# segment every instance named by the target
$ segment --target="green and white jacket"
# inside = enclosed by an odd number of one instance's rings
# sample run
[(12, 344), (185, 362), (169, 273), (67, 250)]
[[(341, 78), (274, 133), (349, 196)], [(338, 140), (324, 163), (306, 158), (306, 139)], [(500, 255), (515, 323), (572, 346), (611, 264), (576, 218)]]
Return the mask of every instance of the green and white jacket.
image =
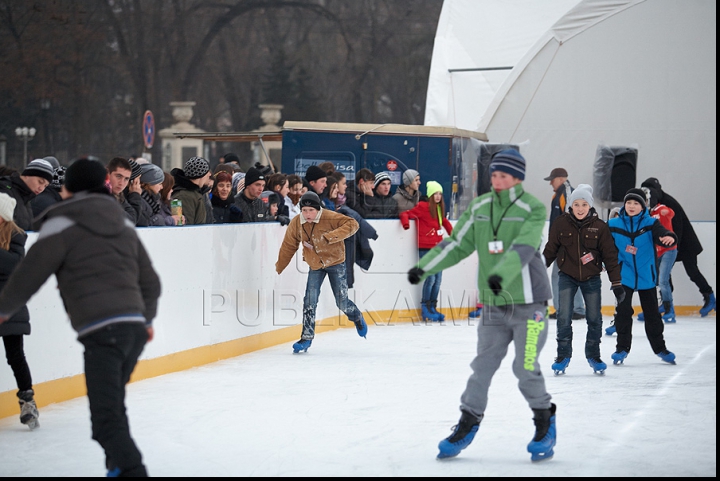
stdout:
[[(552, 295), (546, 267), (539, 250), (546, 218), (546, 208), (537, 198), (524, 191), (521, 183), (511, 188), (500, 192), (492, 191), (474, 199), (458, 221), (451, 236), (445, 239), (421, 259), (417, 266), (425, 271), (422, 279), (455, 265), (475, 251), (478, 255), (478, 300), (484, 304), (500, 306), (514, 304), (527, 304), (547, 301)], [(502, 291), (495, 296), (488, 286), (488, 278), (493, 275), (500, 276)], [(502, 242), (502, 252), (490, 253), (491, 249), (498, 250)]]

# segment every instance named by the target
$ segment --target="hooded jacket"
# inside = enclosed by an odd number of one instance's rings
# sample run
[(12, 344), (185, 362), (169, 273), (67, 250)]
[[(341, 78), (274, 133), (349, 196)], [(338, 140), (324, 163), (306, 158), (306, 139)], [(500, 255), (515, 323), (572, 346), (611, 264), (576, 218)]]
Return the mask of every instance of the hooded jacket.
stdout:
[(302, 215), (295, 216), (289, 223), (276, 264), (276, 270), (279, 275), (288, 265), (302, 242), (303, 248), (303, 259), (313, 271), (343, 263), (345, 259), (345, 246), (343, 241), (354, 234), (358, 230), (359, 226), (355, 220), (347, 216), (322, 208), (318, 213), (319, 219), (315, 222), (307, 222)]
[[(604, 267), (606, 271), (613, 288), (621, 285), (621, 271), (618, 262), (618, 254), (616, 245), (607, 224), (598, 217), (593, 207), (584, 219), (578, 220), (573, 216), (572, 211), (562, 215), (551, 225), (548, 236), (548, 241), (543, 252), (548, 267), (557, 259), (558, 269), (578, 281), (583, 282), (601, 274)], [(583, 257), (590, 253), (593, 259), (585, 258), (588, 262), (583, 262)]]
[(171, 196), (172, 199), (179, 199), (182, 203), (182, 212), (185, 217), (185, 225), (190, 225), (205, 224), (207, 220), (207, 216), (203, 190), (189, 179), (185, 175), (184, 170), (175, 167), (171, 172), (175, 180), (175, 184)]
[(6, 316), (17, 312), (51, 275), (55, 274), (62, 299), (72, 325), (80, 337), (110, 324), (122, 322), (138, 322), (150, 324), (156, 314), (158, 298), (160, 294), (160, 282), (147, 253), (136, 233), (135, 228), (126, 217), (122, 208), (111, 195), (82, 192), (50, 208), (37, 222), (40, 231), (37, 240), (28, 251), (26, 257), (17, 267), (0, 295), (0, 315)]

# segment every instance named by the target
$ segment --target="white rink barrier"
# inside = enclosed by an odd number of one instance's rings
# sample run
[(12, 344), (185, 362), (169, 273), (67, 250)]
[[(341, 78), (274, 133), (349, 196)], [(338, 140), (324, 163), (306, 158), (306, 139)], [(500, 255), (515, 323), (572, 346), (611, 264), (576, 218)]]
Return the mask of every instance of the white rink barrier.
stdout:
[[(138, 232), (161, 278), (162, 292), (154, 325), (156, 338), (146, 346), (133, 378), (137, 380), (181, 370), (283, 343), (291, 354), (290, 343), (299, 339), (302, 321), (302, 306), (308, 267), (298, 254), (281, 276), (276, 275), (275, 262), (286, 228), (274, 223), (206, 226), (139, 228)], [(414, 225), (405, 232), (398, 220), (372, 220), (380, 238), (370, 242), (375, 257), (368, 272), (355, 266), (355, 286), (348, 292), (366, 317), (371, 338), (373, 330), (397, 323), (418, 321), (421, 285), (413, 286), (407, 282), (407, 272), (418, 259)], [(25, 352), (32, 374), (37, 401), (40, 406), (84, 395), (82, 347), (70, 325), (53, 276), (28, 303), (33, 334), (25, 337)], [(475, 307), (477, 296), (477, 256), (473, 254), (458, 265), (443, 272), (440, 306), (447, 317), (446, 322), (468, 323), (467, 312)], [(329, 283), (324, 282), (317, 311), (318, 332), (352, 325), (336, 307)], [(694, 226), (705, 248), (699, 262), (701, 270), (712, 286), (715, 278), (715, 222), (697, 222)], [(703, 299), (678, 263), (673, 273), (675, 305), (688, 307), (685, 313), (696, 312)], [(16, 384), (8, 365), (0, 369), (0, 417), (17, 414)], [(604, 319), (608, 322), (615, 302), (607, 278), (603, 276)], [(36, 239), (37, 233), (29, 233), (28, 249)]]

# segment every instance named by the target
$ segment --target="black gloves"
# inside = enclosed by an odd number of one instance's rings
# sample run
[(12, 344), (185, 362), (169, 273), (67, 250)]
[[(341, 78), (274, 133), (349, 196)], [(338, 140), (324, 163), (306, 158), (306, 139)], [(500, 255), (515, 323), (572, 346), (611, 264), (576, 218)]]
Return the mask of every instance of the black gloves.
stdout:
[(290, 221), (290, 218), (286, 216), (282, 215), (277, 215), (277, 219), (279, 222), (281, 226), (285, 226), (289, 225)]
[(618, 304), (622, 303), (626, 296), (625, 290), (622, 286), (618, 286), (612, 288), (613, 293), (615, 296), (617, 300), (617, 304)]
[(421, 269), (417, 267), (414, 267), (408, 271), (408, 279), (411, 284), (415, 285), (419, 283), (422, 276), (425, 272)]
[(488, 279), (488, 285), (490, 288), (494, 295), (498, 295), (502, 289), (501, 285), (502, 279), (500, 276), (496, 275), (491, 275)]

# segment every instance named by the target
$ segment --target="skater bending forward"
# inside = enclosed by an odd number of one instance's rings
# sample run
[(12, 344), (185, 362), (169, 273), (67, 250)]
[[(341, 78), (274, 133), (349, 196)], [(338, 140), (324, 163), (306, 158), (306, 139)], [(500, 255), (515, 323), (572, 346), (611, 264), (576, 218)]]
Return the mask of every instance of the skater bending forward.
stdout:
[(559, 300), (557, 308), (557, 357), (552, 367), (555, 374), (564, 374), (572, 356), (572, 343), (573, 339), (572, 322), (574, 298), (579, 289), (582, 294), (586, 309), (587, 331), (584, 356), (595, 373), (604, 373), (608, 366), (600, 358), (600, 345), (602, 333), (601, 292), (602, 281), (600, 276), (604, 265), (618, 303), (624, 299), (625, 292), (621, 284), (621, 274), (618, 262), (618, 252), (607, 224), (599, 218), (593, 206), (592, 186), (581, 183), (570, 195), (568, 212), (562, 214), (550, 227), (547, 243), (543, 252), (548, 267), (556, 262), (559, 269)]
[(478, 292), (484, 306), (478, 328), (477, 355), (471, 364), (473, 372), (461, 397), (461, 417), (452, 434), (440, 442), (438, 459), (455, 457), (473, 441), (488, 404), (488, 391), (492, 378), (507, 353), (509, 345), (513, 342), (516, 355), (512, 365), (520, 390), (534, 413), (535, 434), (527, 447), (534, 462), (552, 457), (556, 436), (555, 419), (556, 407), (546, 389), (539, 361), (540, 352), (547, 339), (547, 302), (552, 295), (544, 263), (539, 251), (547, 211), (541, 202), (523, 189), (526, 161), (518, 151), (510, 149), (497, 152), (490, 163), (492, 191), (474, 199), (458, 221), (452, 234), (429, 252), (408, 273), (409, 281), (414, 284), (433, 274), (456, 264), (476, 251), (478, 256)]
[(614, 364), (622, 364), (630, 352), (632, 340), (632, 323), (634, 310), (632, 306), (633, 292), (638, 292), (645, 321), (645, 331), (653, 352), (666, 362), (675, 364), (675, 354), (667, 350), (663, 334), (664, 324), (659, 312), (656, 288), (658, 277), (656, 251), (655, 244), (670, 247), (677, 243), (677, 235), (663, 227), (659, 220), (652, 217), (647, 207), (646, 193), (640, 189), (629, 189), (624, 198), (624, 206), (621, 210), (619, 217), (609, 220), (608, 224), (617, 247), (621, 268), (622, 284), (627, 296), (618, 304), (615, 325), (617, 336), (616, 352), (611, 355)]
[(306, 192), (300, 199), (301, 214), (291, 220), (282, 243), (276, 265), (277, 274), (281, 274), (291, 261), (301, 243), (303, 247), (303, 259), (310, 267), (303, 304), (303, 322), (301, 339), (292, 345), (294, 353), (305, 352), (311, 346), (315, 333), (315, 314), (321, 287), (326, 276), (328, 276), (337, 307), (344, 312), (355, 325), (358, 333), (361, 337), (366, 337), (367, 326), (359, 309), (348, 297), (347, 276), (345, 264), (345, 251), (344, 240), (354, 234), (359, 228), (358, 222), (347, 216), (322, 208), (319, 196), (313, 192)]
[(92, 424), (92, 436), (104, 449), (109, 476), (136, 477), (148, 476), (141, 454), (131, 436), (125, 405), (125, 387), (145, 345), (153, 336), (152, 321), (156, 314), (157, 301), (160, 294), (160, 281), (142, 244), (121, 206), (105, 187), (107, 170), (100, 162), (80, 158), (67, 168), (63, 193), (64, 200), (49, 208), (38, 221), (41, 225), (38, 237), (10, 278), (0, 296), (0, 323), (22, 307), (54, 273), (66, 311), (84, 349), (85, 377)]

